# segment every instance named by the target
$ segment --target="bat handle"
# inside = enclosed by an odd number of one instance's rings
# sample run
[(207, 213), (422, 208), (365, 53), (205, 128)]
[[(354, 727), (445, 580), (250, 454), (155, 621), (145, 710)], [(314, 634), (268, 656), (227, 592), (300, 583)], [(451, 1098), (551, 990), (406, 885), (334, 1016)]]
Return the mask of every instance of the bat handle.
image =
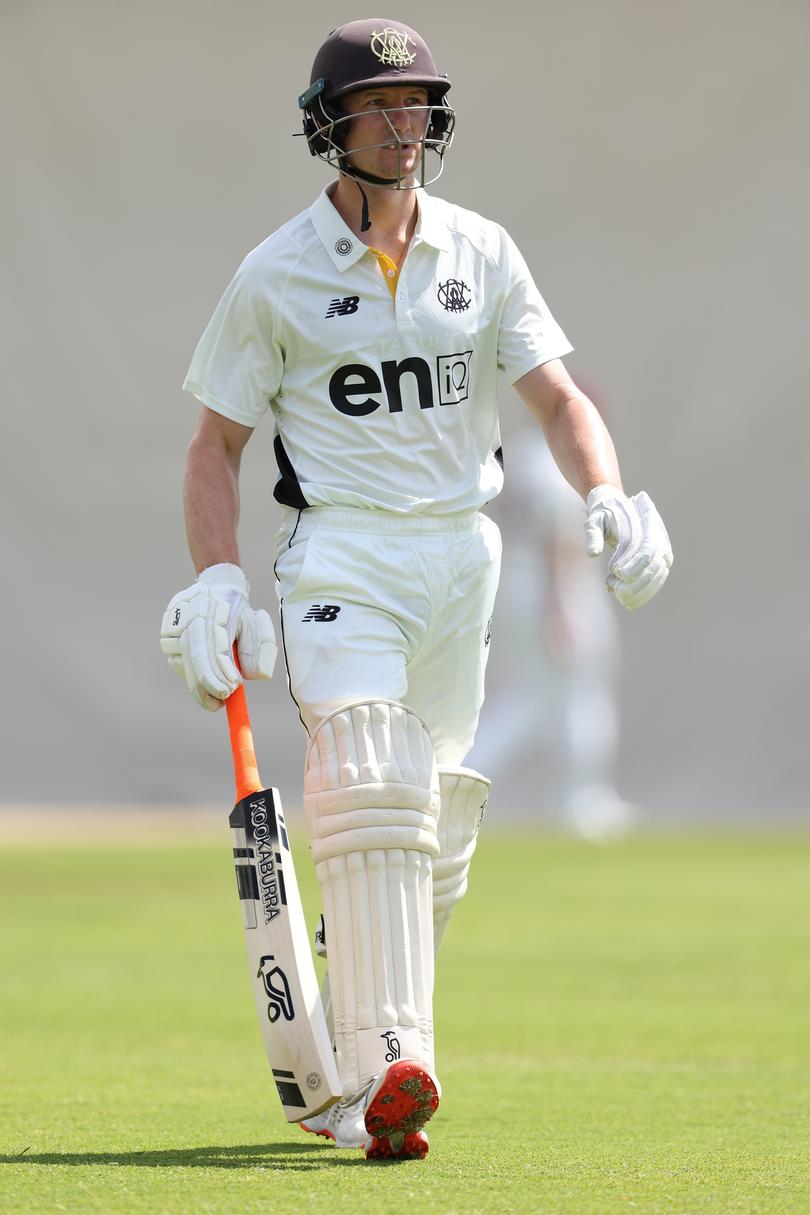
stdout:
[[(262, 789), (256, 757), (244, 685), (240, 684), (225, 702), (227, 715), (235, 781), (237, 802)], [(238, 667), (236, 649), (234, 645), (234, 659)]]

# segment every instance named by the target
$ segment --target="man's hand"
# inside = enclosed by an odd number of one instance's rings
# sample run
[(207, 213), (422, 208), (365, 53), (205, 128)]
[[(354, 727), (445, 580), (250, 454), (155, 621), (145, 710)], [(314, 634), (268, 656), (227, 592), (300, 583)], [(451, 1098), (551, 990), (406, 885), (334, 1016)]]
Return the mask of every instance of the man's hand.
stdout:
[(277, 648), (271, 619), (265, 610), (254, 611), (249, 605), (249, 585), (243, 571), (237, 565), (222, 563), (203, 570), (196, 583), (173, 597), (163, 617), (161, 633), (161, 648), (173, 669), (184, 678), (191, 694), (205, 709), (217, 710), (242, 681), (233, 659), (233, 645), (236, 641), (240, 667), (245, 678), (270, 678), (276, 661)]
[(663, 586), (673, 561), (672, 550), (665, 526), (651, 499), (644, 491), (630, 498), (613, 486), (601, 485), (591, 490), (586, 501), (587, 516), (585, 526), (587, 554), (592, 557), (600, 555), (606, 544), (614, 550), (610, 556), (606, 586), (624, 607), (633, 610), (649, 602)]

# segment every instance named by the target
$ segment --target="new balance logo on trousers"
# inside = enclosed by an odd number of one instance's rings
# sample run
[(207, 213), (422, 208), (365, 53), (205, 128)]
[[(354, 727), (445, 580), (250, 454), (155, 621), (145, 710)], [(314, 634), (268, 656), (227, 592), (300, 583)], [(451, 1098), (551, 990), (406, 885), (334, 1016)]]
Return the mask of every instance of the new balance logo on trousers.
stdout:
[(330, 622), (334, 621), (341, 610), (340, 606), (325, 604), (326, 605), (313, 604), (302, 619), (305, 622), (315, 621), (318, 622)]

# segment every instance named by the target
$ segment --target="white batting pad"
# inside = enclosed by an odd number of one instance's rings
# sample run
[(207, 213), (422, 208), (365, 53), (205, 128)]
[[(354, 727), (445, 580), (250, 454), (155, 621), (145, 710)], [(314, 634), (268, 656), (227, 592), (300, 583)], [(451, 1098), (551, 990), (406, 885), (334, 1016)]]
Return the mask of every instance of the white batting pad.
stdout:
[(454, 906), (466, 894), (470, 863), (477, 844), (478, 831), (485, 812), (491, 782), (473, 769), (461, 768), (439, 768), (441, 807), (438, 829), (440, 854), (433, 867), (433, 905), (434, 949), (437, 954)]
[(438, 775), (431, 741), (424, 723), (406, 707), (390, 700), (349, 704), (324, 719), (313, 734), (307, 754), (304, 799), (312, 851), (322, 892), (337, 1063), (345, 1097), (349, 1097), (397, 1058), (413, 1058), (433, 1069), (432, 993), (433, 989), (432, 864), (438, 853), (437, 824), (439, 809)]

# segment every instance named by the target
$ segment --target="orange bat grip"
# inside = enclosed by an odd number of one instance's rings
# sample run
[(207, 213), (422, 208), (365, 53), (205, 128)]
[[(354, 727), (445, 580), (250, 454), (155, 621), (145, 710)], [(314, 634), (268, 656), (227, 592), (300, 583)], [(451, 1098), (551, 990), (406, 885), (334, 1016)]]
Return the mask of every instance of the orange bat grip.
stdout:
[[(225, 700), (233, 762), (237, 802), (262, 788), (256, 757), (244, 685), (241, 685)], [(234, 660), (238, 663), (234, 646)]]

